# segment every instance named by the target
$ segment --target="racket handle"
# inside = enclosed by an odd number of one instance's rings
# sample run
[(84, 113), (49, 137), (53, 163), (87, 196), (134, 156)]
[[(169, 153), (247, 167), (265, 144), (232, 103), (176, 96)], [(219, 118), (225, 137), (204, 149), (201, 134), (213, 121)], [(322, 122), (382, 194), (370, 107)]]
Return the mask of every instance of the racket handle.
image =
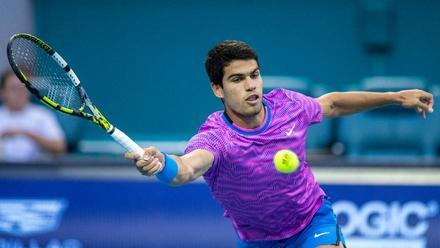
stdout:
[(138, 154), (138, 155), (142, 157), (144, 153), (144, 150), (136, 143), (124, 133), (115, 127), (114, 126), (114, 130), (112, 134), (111, 133), (111, 137), (124, 147), (124, 148), (130, 152), (134, 152)]

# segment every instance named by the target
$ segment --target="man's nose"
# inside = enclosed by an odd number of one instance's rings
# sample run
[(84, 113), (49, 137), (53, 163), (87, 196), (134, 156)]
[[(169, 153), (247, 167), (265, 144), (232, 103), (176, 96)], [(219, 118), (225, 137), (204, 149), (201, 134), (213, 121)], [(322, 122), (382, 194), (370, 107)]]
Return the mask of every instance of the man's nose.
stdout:
[(255, 82), (257, 81), (249, 77), (247, 77), (246, 80), (245, 85), (245, 89), (248, 91), (252, 91), (256, 89), (257, 82)]

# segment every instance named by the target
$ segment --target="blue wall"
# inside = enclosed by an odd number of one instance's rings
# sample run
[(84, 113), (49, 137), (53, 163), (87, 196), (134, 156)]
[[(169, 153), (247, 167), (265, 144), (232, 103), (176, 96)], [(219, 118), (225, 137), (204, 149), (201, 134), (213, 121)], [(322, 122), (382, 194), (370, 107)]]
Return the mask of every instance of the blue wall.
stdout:
[[(204, 59), (208, 49), (223, 39), (239, 39), (249, 42), (259, 53), (263, 75), (285, 75), (305, 77), (316, 83), (326, 84), (336, 89), (342, 89), (349, 84), (358, 83), (362, 78), (373, 75), (375, 61), (364, 48), (362, 22), (364, 1), (341, 0), (337, 1), (264, 1), (260, 0), (190, 1), (116, 1), (79, 1), (35, 0), (36, 32), (41, 38), (54, 46), (74, 68), (94, 101), (111, 120), (129, 134), (142, 138), (188, 138), (194, 133), (209, 113), (222, 108), (221, 103), (212, 95), (203, 65)], [(440, 82), (438, 67), (440, 63), (440, 14), (440, 1), (400, 0), (392, 4), (391, 11), (395, 18), (392, 24), (392, 48), (391, 53), (381, 57), (379, 63), (383, 68), (382, 72), (387, 75), (414, 75), (424, 77), (431, 83)], [(89, 138), (105, 138), (104, 134), (87, 125), (85, 136)]]
[[(68, 179), (5, 179), (1, 178), (0, 184), (0, 247), (63, 247), (67, 248), (94, 247), (235, 247), (236, 236), (231, 223), (221, 215), (223, 211), (211, 196), (207, 186), (202, 183), (194, 183), (180, 187), (169, 187), (160, 183), (124, 180)], [(400, 248), (405, 247), (440, 248), (440, 241), (438, 231), (440, 227), (439, 201), (440, 197), (440, 187), (436, 185), (422, 185), (416, 186), (396, 185), (322, 185), (334, 203), (334, 210), (337, 215), (349, 247), (389, 247)], [(50, 243), (60, 244), (55, 246)]]

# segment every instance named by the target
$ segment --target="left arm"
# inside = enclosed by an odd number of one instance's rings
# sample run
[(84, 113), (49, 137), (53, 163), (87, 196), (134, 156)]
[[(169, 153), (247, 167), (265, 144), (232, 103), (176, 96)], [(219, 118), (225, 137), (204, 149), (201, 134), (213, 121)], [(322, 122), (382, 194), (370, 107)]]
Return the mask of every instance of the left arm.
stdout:
[(55, 154), (60, 154), (65, 153), (66, 149), (66, 144), (64, 139), (63, 138), (55, 139), (50, 139), (34, 133), (29, 131), (17, 129), (10, 129), (3, 132), (0, 136), (0, 138), (5, 138), (3, 137), (22, 135), (29, 137), (31, 139), (36, 143), (45, 151)]
[(356, 113), (375, 108), (391, 104), (400, 104), (402, 107), (415, 109), (423, 118), (426, 112), (433, 112), (433, 107), (434, 103), (432, 94), (426, 92), (421, 90), (413, 89), (415, 90), (405, 90), (397, 92), (387, 92), (383, 93), (375, 92), (334, 92), (323, 95), (317, 99), (320, 104), (325, 117), (332, 117), (332, 118)]
[(62, 154), (66, 152), (66, 143), (64, 139), (49, 139), (45, 137), (35, 134), (31, 132), (26, 132), (26, 136), (27, 135), (43, 148), (44, 150), (54, 154)]

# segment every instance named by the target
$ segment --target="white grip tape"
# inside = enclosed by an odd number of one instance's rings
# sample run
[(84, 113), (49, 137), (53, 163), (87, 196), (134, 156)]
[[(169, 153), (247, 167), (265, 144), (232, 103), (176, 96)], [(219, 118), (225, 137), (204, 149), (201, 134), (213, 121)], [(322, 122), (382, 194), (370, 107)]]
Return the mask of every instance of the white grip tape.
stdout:
[(144, 152), (144, 150), (130, 138), (125, 134), (121, 131), (115, 127), (114, 131), (111, 135), (114, 140), (115, 140), (124, 147), (128, 151), (137, 153), (139, 156), (143, 156)]

